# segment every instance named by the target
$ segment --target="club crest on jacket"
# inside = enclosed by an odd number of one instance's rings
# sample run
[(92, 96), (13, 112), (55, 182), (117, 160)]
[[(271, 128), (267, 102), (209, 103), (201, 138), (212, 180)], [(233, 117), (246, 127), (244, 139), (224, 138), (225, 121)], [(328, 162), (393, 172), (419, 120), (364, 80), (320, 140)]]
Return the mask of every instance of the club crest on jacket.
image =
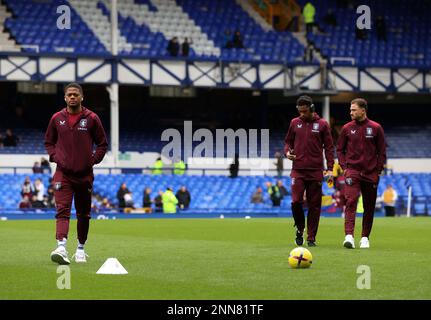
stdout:
[(87, 119), (82, 119), (79, 121), (79, 125), (78, 130), (88, 131), (87, 130)]

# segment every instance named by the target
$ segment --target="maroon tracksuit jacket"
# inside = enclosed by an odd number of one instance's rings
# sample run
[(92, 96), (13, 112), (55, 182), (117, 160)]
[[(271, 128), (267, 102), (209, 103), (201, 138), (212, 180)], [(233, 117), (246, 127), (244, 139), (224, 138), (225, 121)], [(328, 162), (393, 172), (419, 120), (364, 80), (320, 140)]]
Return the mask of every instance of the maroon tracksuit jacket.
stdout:
[(285, 138), (285, 155), (290, 151), (296, 155), (296, 159), (293, 161), (292, 170), (312, 170), (317, 171), (320, 177), (320, 178), (316, 180), (321, 180), (323, 168), (323, 156), (322, 152), (324, 148), (327, 164), (327, 169), (332, 171), (334, 162), (334, 149), (333, 142), (329, 126), (326, 120), (322, 119), (315, 113), (312, 121), (308, 122), (303, 120), (299, 117), (292, 119), (288, 132)]
[(345, 173), (346, 182), (345, 187), (345, 197), (346, 201), (345, 218), (345, 234), (354, 234), (356, 212), (358, 199), (362, 192), (363, 199), (364, 211), (362, 225), (362, 237), (369, 237), (372, 227), (379, 179), (379, 175), (383, 169), (386, 159), (386, 146), (383, 128), (376, 122), (366, 119), (362, 122), (352, 121), (343, 126), (342, 130), (337, 143), (337, 151), (339, 162)]
[(379, 175), (384, 168), (386, 160), (386, 146), (383, 129), (377, 122), (372, 121), (367, 118), (362, 122), (352, 121), (343, 126), (342, 130), (338, 139), (337, 146), (337, 152), (340, 165), (344, 171), (347, 169), (358, 172), (364, 179), (376, 183)]
[[(69, 127), (68, 120), (68, 114), (66, 108), (54, 114), (51, 119), (46, 132), (45, 139), (45, 147), (49, 155), (49, 161), (57, 163), (57, 170), (69, 175), (84, 176), (92, 173), (94, 164), (98, 164), (102, 161), (107, 150), (108, 145), (104, 129), (98, 116), (93, 112), (84, 107), (83, 108), (82, 116), (73, 127)], [(96, 150), (93, 155), (93, 144), (96, 144)]]
[[(93, 165), (101, 162), (107, 150), (108, 145), (104, 129), (98, 116), (85, 107), (74, 125), (70, 126), (66, 108), (52, 116), (45, 135), (45, 145), (50, 161), (57, 163), (57, 168), (53, 178), (54, 192), (57, 212), (56, 217), (56, 239), (61, 240), (68, 237), (72, 201), (74, 198), (77, 215), (77, 231), (79, 243), (84, 244), (87, 239), (91, 207), (91, 196), (93, 185)], [(93, 144), (97, 149), (93, 155)]]
[(305, 121), (298, 117), (292, 120), (287, 134), (285, 140), (285, 155), (289, 152), (295, 154), (296, 158), (293, 162), (291, 175), (292, 179), (292, 212), (297, 229), (302, 232), (305, 227), (305, 217), (302, 205), (303, 201), (304, 192), (306, 192), (306, 196), (308, 208), (307, 225), (307, 239), (314, 241), (317, 233), (320, 216), (322, 193), (322, 182), (324, 165), (323, 162), (323, 149), (324, 149), (327, 162), (327, 168), (332, 171), (334, 162), (334, 149), (333, 142), (328, 123), (322, 119), (315, 113), (312, 121)]

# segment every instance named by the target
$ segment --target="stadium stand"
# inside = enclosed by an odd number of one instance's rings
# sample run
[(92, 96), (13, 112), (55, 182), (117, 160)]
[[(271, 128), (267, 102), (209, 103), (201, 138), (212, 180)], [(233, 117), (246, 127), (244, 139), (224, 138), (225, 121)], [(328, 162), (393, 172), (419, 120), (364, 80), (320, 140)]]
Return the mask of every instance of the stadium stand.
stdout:
[[(398, 126), (385, 129), (385, 133), (388, 147), (387, 153), (390, 158), (431, 158), (431, 140), (427, 137), (431, 137), (431, 126), (422, 127), (412, 126)], [(161, 132), (155, 131), (135, 131), (129, 130), (121, 133), (120, 138), (120, 152), (132, 151), (139, 152), (160, 152), (167, 143), (160, 140), (160, 136)], [(43, 144), (44, 134), (44, 130), (32, 129), (18, 128), (13, 131), (20, 139), (20, 144), (16, 147), (7, 147), (0, 148), (0, 154), (43, 154), (46, 152)], [(282, 150), (285, 132), (274, 132), (270, 131), (270, 141), (269, 154), (272, 155), (278, 150)], [(193, 142), (194, 147), (201, 142)], [(0, 128), (0, 132), (4, 132), (5, 128)], [(260, 145), (260, 139), (258, 139), (258, 150)], [(227, 145), (224, 150), (227, 152)], [(214, 148), (214, 157), (215, 155), (215, 146)]]
[[(388, 67), (394, 66), (403, 67), (423, 67), (431, 64), (431, 48), (428, 40), (431, 36), (431, 23), (428, 13), (431, 9), (430, 2), (422, 0), (416, 1), (391, 1), (387, 0), (373, 1), (361, 1), (360, 5), (368, 5), (372, 8), (372, 30), (366, 30), (367, 40), (357, 40), (355, 36), (356, 21), (359, 16), (356, 12), (356, 7), (337, 7), (337, 0), (315, 0), (311, 2), (316, 6), (316, 22), (324, 29), (324, 33), (311, 33), (307, 35), (309, 41), (326, 57), (335, 64), (351, 64), (351, 61), (341, 60), (337, 61), (333, 59), (340, 57), (353, 59), (355, 65), (363, 66)], [(387, 41), (379, 41), (377, 37), (375, 20), (380, 15), (384, 18), (386, 25)], [(337, 22), (336, 26), (324, 25), (323, 18), (329, 9), (333, 9)], [(305, 0), (297, 1), (302, 7), (306, 2)]]
[[(17, 46), (15, 41), (14, 40), (9, 38), (9, 34), (3, 29), (0, 33), (0, 51), (17, 52), (21, 50), (19, 46)], [(5, 20), (10, 17), (11, 17), (11, 13), (7, 11), (5, 6), (1, 4), (0, 5), (0, 25), (4, 25)]]
[(107, 54), (108, 52), (103, 45), (73, 8), (71, 10), (72, 17), (71, 22), (71, 28), (62, 30), (55, 28), (58, 16), (53, 14), (59, 5), (68, 5), (68, 1), (59, 0), (47, 2), (34, 2), (30, 0), (17, 1), (7, 0), (6, 4), (13, 14), (13, 17), (6, 18), (4, 26), (9, 31), (11, 35), (18, 43), (25, 46), (21, 49), (25, 52), (39, 52), (43, 53), (62, 52), (87, 53), (85, 54)]
[[(199, 2), (199, 7), (193, 0), (169, 0), (139, 1), (128, 0), (119, 2), (119, 25), (120, 29), (119, 50), (122, 55), (153, 57), (166, 56), (167, 43), (173, 36), (192, 38), (191, 57), (215, 58), (269, 62), (293, 62), (302, 61), (305, 48), (292, 33), (285, 31), (264, 30), (260, 24), (236, 2), (227, 0), (204, 0)], [(367, 40), (360, 41), (355, 38), (355, 23), (358, 15), (353, 7), (337, 8), (337, 0), (315, 0), (316, 20), (325, 32), (308, 33), (307, 39), (326, 58), (333, 64), (354, 64), (359, 66), (402, 67), (423, 67), (431, 64), (431, 48), (427, 41), (431, 36), (431, 23), (427, 15), (430, 8), (429, 1), (421, 0), (412, 2), (383, 0), (377, 2), (373, 1), (373, 25), (378, 15), (382, 15), (386, 21), (387, 41), (378, 41), (375, 29), (368, 30)], [(22, 46), (22, 51), (37, 51), (42, 53), (71, 52), (79, 54), (94, 55), (108, 54), (110, 48), (109, 11), (110, 1), (76, 0), (55, 0), (47, 2), (26, 0), (5, 0), (5, 5), (14, 16), (5, 11), (3, 16), (5, 29), (10, 32), (13, 41)], [(57, 16), (52, 14), (59, 5), (71, 5), (72, 17), (72, 28), (63, 30), (51, 27), (56, 23)], [(243, 37), (245, 49), (225, 49), (224, 30), (239, 30)], [(337, 20), (337, 26), (324, 25), (323, 18), (329, 9), (333, 10)], [(13, 51), (20, 47), (8, 42), (6, 47)], [(301, 0), (298, 2), (302, 7), (306, 1)], [(361, 3), (371, 5), (371, 0)]]
[(233, 33), (235, 30), (239, 30), (243, 36), (245, 49), (228, 49), (222, 50), (221, 58), (226, 59), (247, 59), (267, 61), (276, 61), (287, 62), (302, 61), (302, 57), (304, 53), (304, 48), (295, 37), (288, 32), (281, 33), (273, 31), (265, 32), (260, 25), (255, 22), (238, 4), (233, 1), (225, 0), (218, 1), (204, 0), (199, 2), (198, 8), (192, 0), (178, 0), (178, 2), (189, 15), (192, 18), (201, 26), (203, 31), (220, 47), (224, 47), (224, 39), (223, 35), (225, 30), (229, 30)]
[[(169, 40), (174, 37), (178, 37), (182, 39), (187, 36), (193, 44), (189, 57), (199, 56), (216, 57), (220, 56), (220, 48), (216, 47), (213, 41), (209, 40), (207, 36), (183, 10), (173, 1), (155, 1), (156, 7), (149, 1), (137, 3), (130, 0), (119, 2), (120, 21), (119, 21), (121, 34), (123, 34), (134, 47), (132, 54), (141, 55), (158, 56), (162, 56), (166, 54), (166, 48)], [(99, 2), (98, 7), (103, 11), (105, 15), (109, 15), (110, 1)]]
[[(193, 175), (189, 176), (161, 175), (156, 176), (141, 174), (97, 174), (95, 178), (94, 189), (95, 194), (107, 199), (114, 204), (118, 204), (116, 194), (121, 183), (125, 182), (128, 188), (133, 194), (134, 202), (139, 208), (142, 204), (143, 191), (146, 186), (152, 189), (151, 199), (154, 199), (159, 190), (164, 190), (170, 185), (175, 191), (179, 189), (181, 185), (186, 185), (191, 194), (192, 200), (189, 211), (203, 213), (224, 213), (228, 212), (255, 213), (290, 213), (290, 207), (291, 199), (289, 195), (284, 198), (280, 207), (274, 208), (269, 200), (265, 186), (266, 181), (276, 182), (274, 177), (256, 176), (240, 176), (234, 179), (220, 175), (198, 176)], [(396, 212), (404, 214), (407, 206), (407, 186), (411, 185), (414, 203), (412, 214), (425, 215), (431, 210), (431, 174), (403, 173), (382, 177), (378, 189), (378, 195), (382, 195), (387, 184), (392, 184), (399, 196)], [(41, 178), (44, 185), (48, 185), (49, 175), (43, 174), (0, 174), (0, 184), (4, 187), (4, 191), (0, 195), (0, 208), (4, 210), (17, 208), (21, 197), (20, 190), (25, 177), (29, 176), (33, 182), (37, 178)], [(264, 190), (266, 201), (262, 204), (250, 204), (250, 198), (257, 186), (261, 186)], [(333, 190), (323, 183), (323, 194), (332, 196)], [(284, 186), (290, 186), (290, 177), (282, 177)]]
[[(190, 38), (192, 42), (190, 57), (199, 59), (244, 60), (267, 63), (274, 62), (302, 63), (305, 48), (293, 34), (286, 31), (281, 32), (266, 29), (236, 1), (226, 0), (200, 0), (198, 6), (194, 0), (119, 0), (119, 51), (121, 55), (154, 58), (167, 56), (166, 46), (171, 37)], [(370, 31), (367, 40), (359, 41), (354, 38), (357, 14), (354, 8), (338, 8), (336, 0), (313, 0), (317, 10), (317, 21), (325, 32), (308, 33), (307, 40), (312, 44), (333, 64), (346, 62), (333, 62), (333, 58), (353, 58), (355, 64), (364, 67), (421, 67), (431, 65), (431, 49), (427, 41), (431, 36), (431, 26), (428, 16), (429, 1), (419, 0), (414, 2), (382, 0), (373, 4), (377, 14), (382, 14), (386, 20), (388, 37), (386, 42), (377, 40), (374, 30)], [(109, 55), (110, 45), (110, 2), (106, 0), (54, 0), (48, 1), (16, 0), (4, 0), (0, 12), (5, 28), (24, 52), (36, 51), (43, 54), (65, 52), (88, 56), (95, 55)], [(274, 178), (258, 176), (240, 177), (232, 180), (224, 176), (186, 176), (127, 174), (114, 175), (96, 174), (94, 192), (116, 204), (116, 192), (121, 182), (125, 181), (134, 195), (135, 203), (140, 204), (144, 187), (153, 188), (152, 199), (157, 192), (171, 186), (176, 190), (183, 184), (187, 186), (193, 198), (190, 210), (205, 212), (290, 212), (290, 197), (285, 198), (280, 208), (273, 208), (268, 200), (265, 204), (251, 204), (249, 200), (256, 187)], [(431, 158), (431, 126), (394, 125), (385, 127), (389, 158)], [(398, 173), (382, 177), (378, 193), (382, 194), (386, 185), (390, 182), (401, 196), (397, 207), (401, 210), (407, 206), (407, 186), (412, 186), (414, 199), (413, 214), (427, 215), (431, 207), (431, 174), (418, 174)], [(166, 143), (160, 140), (160, 132), (146, 129), (135, 131), (130, 128), (122, 128), (120, 136), (120, 151), (159, 152)], [(13, 132), (20, 138), (18, 147), (0, 147), (0, 154), (46, 154), (43, 142), (45, 128), (35, 129), (16, 127)], [(0, 174), (0, 183), (4, 190), (0, 195), (0, 209), (16, 209), (20, 198), (19, 190), (25, 174)], [(54, 27), (58, 15), (52, 14), (61, 5), (71, 5), (72, 28), (61, 30)], [(226, 39), (224, 34), (226, 30), (241, 32), (245, 48), (224, 48)], [(284, 131), (271, 131), (270, 142), (270, 155), (283, 148)], [(339, 25), (333, 27), (325, 25), (322, 20), (328, 9), (334, 10)], [(30, 175), (33, 180), (39, 176), (47, 186), (49, 175)], [(285, 186), (290, 186), (290, 177), (283, 177)], [(4, 132), (7, 124), (3, 122), (0, 126), (0, 132)], [(324, 193), (330, 195), (331, 191), (324, 185)], [(299, 4), (304, 5), (306, 0), (298, 0)], [(365, 0), (361, 4), (370, 4), (370, 0)]]
[[(125, 55), (152, 57), (167, 56), (166, 48), (169, 40), (175, 36), (180, 37), (180, 44), (186, 36), (192, 41), (190, 56), (204, 58), (221, 58), (227, 60), (251, 60), (267, 62), (290, 62), (301, 61), (304, 54), (304, 46), (289, 32), (266, 31), (236, 3), (228, 0), (210, 1), (200, 1), (198, 7), (191, 1), (173, 1), (169, 0), (147, 1), (138, 1), (128, 0), (119, 2), (119, 26), (120, 30), (119, 53)], [(34, 2), (30, 0), (13, 1), (5, 0), (6, 5), (14, 15), (6, 19), (5, 26), (17, 43), (24, 45), (23, 51), (37, 51), (41, 53), (71, 52), (79, 54), (94, 55), (108, 54), (110, 47), (109, 11), (110, 1), (56, 0), (48, 2)], [(62, 30), (52, 27), (56, 22), (57, 16), (52, 14), (59, 5), (71, 5), (72, 20), (72, 28)], [(231, 48), (224, 49), (223, 30), (240, 31), (245, 45), (244, 49)]]

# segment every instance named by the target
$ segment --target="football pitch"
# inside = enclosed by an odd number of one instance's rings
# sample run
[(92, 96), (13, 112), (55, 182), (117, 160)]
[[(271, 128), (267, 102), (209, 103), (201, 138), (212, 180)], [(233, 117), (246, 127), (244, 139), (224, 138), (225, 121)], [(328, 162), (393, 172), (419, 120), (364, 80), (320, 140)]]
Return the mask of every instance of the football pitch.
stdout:
[[(140, 219), (92, 220), (86, 250), (89, 256), (87, 264), (70, 263), (70, 289), (57, 289), (57, 281), (64, 273), (57, 273), (57, 265), (50, 261), (50, 252), (57, 246), (54, 237), (55, 220), (25, 221), (0, 221), (0, 299), (143, 299), (147, 300), (186, 299), (380, 299), (431, 299), (431, 218), (376, 218), (370, 240), (371, 249), (359, 249), (361, 218), (356, 221), (356, 250), (343, 249), (343, 220), (338, 218), (322, 218), (317, 239), (318, 247), (309, 249), (313, 255), (313, 266), (308, 269), (291, 269), (287, 262), (289, 253), (293, 248), (294, 231), (292, 219), (277, 218), (233, 219)], [(99, 275), (95, 273), (108, 257), (116, 257), (128, 271), (128, 275)], [(72, 220), (68, 245), (69, 258), (76, 248), (76, 220)], [(369, 289), (361, 287), (368, 280)]]

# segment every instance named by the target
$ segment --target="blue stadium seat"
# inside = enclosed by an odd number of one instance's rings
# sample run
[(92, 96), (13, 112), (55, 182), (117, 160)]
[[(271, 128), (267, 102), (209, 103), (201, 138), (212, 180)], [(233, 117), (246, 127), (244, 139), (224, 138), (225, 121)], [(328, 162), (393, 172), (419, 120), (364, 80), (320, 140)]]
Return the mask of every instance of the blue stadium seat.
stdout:
[[(327, 57), (352, 57), (356, 59), (356, 64), (360, 66), (405, 67), (415, 67), (430, 66), (429, 61), (431, 57), (427, 40), (430, 38), (431, 23), (426, 15), (418, 15), (418, 12), (425, 12), (431, 9), (430, 2), (419, 0), (414, 2), (381, 0), (377, 2), (369, 0), (362, 1), (361, 4), (369, 5), (375, 13), (385, 13), (384, 17), (386, 22), (387, 41), (378, 41), (375, 27), (367, 32), (367, 40), (357, 40), (355, 36), (355, 24), (351, 21), (356, 21), (357, 16), (355, 11), (356, 7), (348, 8), (339, 8), (335, 1), (315, 0), (313, 4), (316, 8), (317, 15), (316, 22), (324, 29), (325, 33), (308, 34), (307, 38)], [(337, 18), (337, 27), (324, 25), (323, 18), (328, 9), (332, 9)], [(302, 0), (298, 2), (302, 7), (306, 1)], [(336, 62), (338, 66), (347, 62)], [(373, 18), (373, 24), (376, 15)]]
[[(72, 22), (73, 32), (69, 30), (62, 30), (52, 27), (56, 22), (57, 16), (52, 14), (56, 12), (57, 7), (66, 3), (64, 0), (41, 1), (22, 0), (18, 1), (12, 0), (4, 0), (5, 4), (14, 14), (14, 18), (7, 18), (5, 23), (11, 34), (19, 44), (32, 45), (39, 45), (39, 52), (43, 53), (56, 51), (52, 48), (60, 45), (64, 47), (71, 46), (75, 51), (83, 45), (74, 38), (79, 34), (84, 35), (87, 40), (96, 42), (101, 45), (100, 42), (94, 35), (76, 12), (71, 8), (73, 17)], [(30, 52), (35, 49), (25, 48), (22, 51)], [(105, 53), (108, 51), (104, 50), (100, 53)], [(90, 53), (88, 47), (86, 53)], [(79, 29), (79, 33), (74, 31)], [(50, 32), (45, 34), (42, 32)]]
[[(208, 212), (246, 212), (255, 212), (290, 213), (291, 196), (286, 196), (279, 208), (273, 208), (264, 185), (266, 181), (275, 181), (275, 178), (259, 176), (243, 176), (233, 179), (223, 176), (181, 176), (165, 175), (157, 176), (132, 173), (115, 175), (95, 174), (94, 192), (102, 197), (107, 197), (112, 203), (117, 204), (116, 194), (121, 183), (125, 182), (133, 194), (135, 205), (141, 206), (144, 187), (150, 187), (152, 191), (151, 198), (156, 196), (159, 190), (164, 190), (170, 185), (177, 191), (181, 185), (186, 185), (191, 194), (192, 200), (190, 209)], [(0, 174), (0, 183), (4, 188), (4, 192), (0, 194), (0, 209), (16, 209), (20, 200), (20, 190), (26, 174)], [(387, 183), (392, 183), (400, 196), (400, 205), (404, 202), (404, 209), (407, 205), (406, 197), (401, 195), (406, 188), (404, 184), (400, 186), (395, 181), (402, 181), (406, 178), (411, 182), (418, 180), (423, 185), (431, 188), (430, 174), (393, 174), (395, 175), (382, 177), (378, 192), (381, 196)], [(416, 215), (425, 215), (429, 209), (431, 200), (431, 192), (422, 197), (414, 196), (412, 213)], [(265, 203), (260, 204), (250, 204), (250, 198), (257, 186), (263, 187)], [(29, 174), (32, 181), (40, 177), (46, 187), (51, 175), (44, 174)], [(290, 185), (290, 177), (285, 177), (281, 179), (288, 190)], [(333, 190), (324, 185), (324, 194), (332, 194)]]

